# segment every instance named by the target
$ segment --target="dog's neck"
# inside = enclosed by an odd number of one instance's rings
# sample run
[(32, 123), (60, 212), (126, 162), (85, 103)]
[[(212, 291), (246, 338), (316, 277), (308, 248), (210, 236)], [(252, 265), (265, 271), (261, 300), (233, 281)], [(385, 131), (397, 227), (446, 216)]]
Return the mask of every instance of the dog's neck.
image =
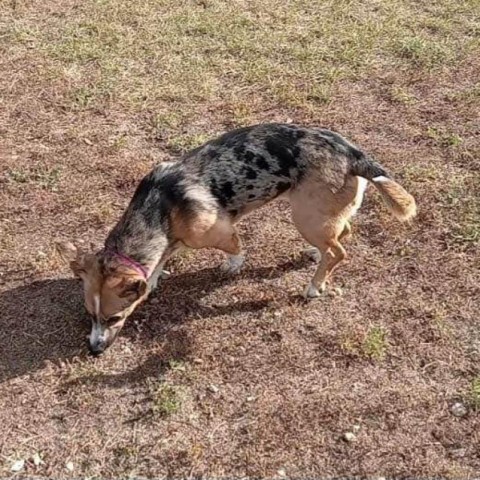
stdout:
[(159, 229), (154, 231), (149, 229), (138, 227), (133, 230), (129, 224), (121, 221), (110, 233), (105, 242), (105, 251), (113, 253), (112, 257), (115, 257), (126, 263), (130, 263), (135, 266), (135, 269), (144, 270), (147, 278), (151, 275), (169, 247), (169, 240), (163, 230)]

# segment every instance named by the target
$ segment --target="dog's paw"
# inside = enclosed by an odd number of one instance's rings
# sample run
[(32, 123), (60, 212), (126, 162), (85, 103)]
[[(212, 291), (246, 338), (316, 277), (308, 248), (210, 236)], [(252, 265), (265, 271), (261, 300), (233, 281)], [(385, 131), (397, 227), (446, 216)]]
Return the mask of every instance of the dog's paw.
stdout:
[(319, 250), (315, 247), (307, 247), (309, 248), (305, 248), (302, 252), (308, 259), (317, 263), (321, 262), (321, 254)]
[(221, 264), (220, 268), (222, 272), (230, 274), (235, 274), (239, 273), (244, 263), (245, 259), (244, 255), (232, 255), (223, 263)]
[(320, 290), (311, 283), (304, 289), (303, 296), (306, 299), (311, 299), (320, 297), (325, 290), (324, 288)]

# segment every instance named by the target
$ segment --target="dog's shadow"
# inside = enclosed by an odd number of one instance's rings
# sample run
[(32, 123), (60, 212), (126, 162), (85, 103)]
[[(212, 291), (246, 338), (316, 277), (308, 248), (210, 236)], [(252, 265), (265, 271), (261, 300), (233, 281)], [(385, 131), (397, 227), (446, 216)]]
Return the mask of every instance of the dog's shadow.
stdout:
[[(84, 312), (82, 287), (80, 281), (73, 279), (60, 279), (35, 282), (0, 293), (0, 328), (2, 332), (0, 339), (0, 383), (44, 368), (48, 362), (57, 362), (87, 355), (86, 339), (90, 326), (90, 320)], [(153, 292), (151, 298), (135, 312), (121, 333), (127, 337), (141, 337), (142, 342), (157, 341), (162, 337), (169, 346), (167, 356), (177, 359), (187, 356), (189, 352), (188, 340), (180, 337), (178, 331), (171, 327), (193, 318), (212, 317), (240, 312), (261, 310), (267, 306), (268, 301), (258, 300), (242, 300), (213, 308), (202, 305), (200, 298), (228, 283), (236, 282), (236, 278), (222, 274), (217, 267), (187, 273), (173, 274), (169, 279), (162, 281), (157, 291)], [(273, 267), (247, 268), (241, 275), (256, 279), (279, 277), (289, 270), (300, 268), (305, 262), (301, 259), (297, 261), (289, 261)], [(155, 363), (158, 370), (158, 359), (151, 359), (135, 371), (110, 379), (116, 384), (148, 374), (150, 363)], [(162, 357), (161, 364), (168, 360)]]

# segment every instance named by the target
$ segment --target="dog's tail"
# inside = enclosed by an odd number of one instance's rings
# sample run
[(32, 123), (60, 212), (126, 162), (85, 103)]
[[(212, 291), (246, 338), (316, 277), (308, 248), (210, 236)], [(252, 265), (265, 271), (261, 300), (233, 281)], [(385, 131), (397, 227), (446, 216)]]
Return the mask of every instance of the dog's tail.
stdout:
[(412, 218), (416, 215), (416, 203), (414, 197), (410, 194), (399, 184), (390, 178), (388, 174), (381, 165), (362, 153), (358, 152), (360, 154), (350, 157), (350, 173), (356, 176), (360, 176), (372, 182), (381, 195), (390, 212), (397, 218), (402, 221), (406, 221)]

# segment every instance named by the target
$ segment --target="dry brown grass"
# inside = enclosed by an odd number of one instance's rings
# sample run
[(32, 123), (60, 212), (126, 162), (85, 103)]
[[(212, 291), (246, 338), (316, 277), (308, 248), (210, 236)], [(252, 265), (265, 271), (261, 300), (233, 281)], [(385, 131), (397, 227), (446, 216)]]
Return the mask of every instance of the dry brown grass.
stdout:
[[(480, 7), (478, 0), (418, 2), (414, 1), (215, 1), (11, 0), (0, 3), (0, 371), (0, 475), (9, 475), (15, 460), (26, 460), (21, 474), (58, 477), (199, 476), (294, 476), (372, 475), (471, 478), (480, 475), (479, 364), (479, 213)], [(400, 226), (389, 218), (377, 196), (370, 191), (347, 246), (351, 259), (334, 278), (345, 294), (306, 304), (297, 295), (314, 268), (298, 254), (303, 245), (290, 223), (286, 204), (259, 212), (241, 225), (249, 255), (246, 270), (236, 279), (223, 278), (214, 266), (222, 259), (217, 252), (190, 253), (172, 261), (173, 276), (163, 283), (158, 295), (136, 313), (116, 346), (101, 359), (86, 357), (84, 339), (89, 325), (82, 312), (80, 288), (52, 252), (55, 238), (74, 238), (99, 245), (129, 200), (137, 181), (155, 163), (195, 145), (219, 131), (253, 122), (289, 120), (326, 126), (344, 133), (386, 164), (418, 199), (420, 214), (413, 226)], [(458, 400), (469, 408), (466, 417), (454, 417), (448, 408)], [(359, 426), (355, 443), (344, 442), (343, 434)], [(34, 465), (37, 452), (44, 463)]]

